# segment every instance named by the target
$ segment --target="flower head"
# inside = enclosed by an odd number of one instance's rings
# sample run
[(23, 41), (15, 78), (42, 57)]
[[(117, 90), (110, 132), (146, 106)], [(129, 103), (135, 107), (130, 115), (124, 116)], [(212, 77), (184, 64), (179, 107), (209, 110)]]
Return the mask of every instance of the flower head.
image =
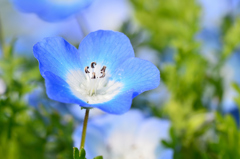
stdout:
[[(164, 120), (153, 117), (145, 118), (142, 112), (138, 110), (133, 109), (121, 116), (106, 115), (94, 118), (90, 120), (88, 124), (87, 141), (85, 147), (87, 154), (87, 158), (92, 158), (98, 155), (102, 155), (106, 159), (173, 159), (173, 151), (164, 147), (161, 143), (161, 140), (168, 140), (169, 136), (168, 132), (170, 127), (170, 123), (168, 120)], [(73, 135), (74, 146), (79, 146), (81, 137), (82, 125), (76, 128)]]
[(62, 20), (72, 15), (89, 6), (93, 0), (12, 0), (13, 4), (17, 7), (16, 8), (23, 12), (31, 13), (35, 13), (36, 14), (42, 19), (50, 22)]
[(33, 49), (34, 55), (38, 60), (41, 74), (45, 79), (45, 83), (48, 95), (51, 99), (66, 103), (72, 103), (79, 104), (80, 106), (89, 108), (93, 107), (98, 108), (106, 112), (116, 114), (121, 114), (130, 109), (132, 99), (141, 93), (148, 90), (156, 88), (159, 84), (160, 80), (160, 76), (158, 68), (150, 62), (143, 60), (134, 57), (134, 52), (131, 44), (128, 38), (123, 34), (119, 32), (99, 30), (91, 33), (83, 39), (78, 50), (62, 38), (58, 37), (54, 38), (46, 38), (42, 41), (36, 44)]

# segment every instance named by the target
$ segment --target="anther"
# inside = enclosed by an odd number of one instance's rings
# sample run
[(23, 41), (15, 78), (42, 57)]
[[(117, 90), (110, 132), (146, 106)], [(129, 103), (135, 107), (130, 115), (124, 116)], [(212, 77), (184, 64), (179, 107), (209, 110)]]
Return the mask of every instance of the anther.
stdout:
[(105, 72), (100, 72), (102, 73), (102, 77), (101, 75), (100, 78), (104, 78), (105, 76)]
[(101, 70), (101, 74), (103, 72), (105, 72), (106, 68), (106, 66), (103, 66)]
[(93, 76), (92, 75), (91, 79), (96, 79), (96, 75), (94, 71), (92, 74)]
[(88, 71), (89, 67), (89, 66), (86, 66), (85, 69), (85, 73), (91, 73)]
[(93, 66), (98, 64), (96, 62), (92, 62), (91, 64), (91, 68), (93, 68), (95, 67)]

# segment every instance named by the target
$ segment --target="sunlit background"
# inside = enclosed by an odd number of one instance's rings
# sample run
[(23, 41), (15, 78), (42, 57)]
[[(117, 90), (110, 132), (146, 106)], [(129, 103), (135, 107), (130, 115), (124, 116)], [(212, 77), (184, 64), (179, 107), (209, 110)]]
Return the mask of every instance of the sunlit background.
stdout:
[[(144, 93), (134, 98), (131, 110), (123, 115), (111, 115), (96, 109), (91, 110), (86, 143), (87, 159), (91, 159), (98, 155), (103, 155), (103, 159), (196, 159), (240, 159), (240, 132), (239, 128), (240, 82), (240, 0), (234, 0), (94, 0), (84, 7), (64, 18), (55, 21), (47, 20), (35, 13), (26, 12), (19, 7), (17, 1), (25, 5), (26, 0), (0, 0), (0, 158), (9, 159), (67, 159), (72, 158), (72, 146), (79, 147), (84, 111), (77, 105), (60, 103), (49, 99), (45, 92), (44, 80), (40, 74), (37, 60), (33, 57), (32, 46), (45, 37), (61, 36), (76, 47), (88, 33), (101, 29), (119, 31), (127, 35), (133, 45), (136, 57), (150, 61), (159, 68), (161, 75), (161, 83), (158, 88)], [(33, 8), (37, 8), (39, 4), (35, 3)], [(65, 0), (59, 0), (63, 4)]]

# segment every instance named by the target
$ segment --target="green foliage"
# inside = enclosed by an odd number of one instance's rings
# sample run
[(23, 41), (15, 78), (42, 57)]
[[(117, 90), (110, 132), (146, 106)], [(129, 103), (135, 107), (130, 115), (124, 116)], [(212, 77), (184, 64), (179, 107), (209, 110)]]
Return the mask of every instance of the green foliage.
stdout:
[(169, 0), (167, 1), (163, 0), (131, 0), (132, 3), (135, 10), (135, 14), (137, 18), (141, 25), (149, 31), (152, 36), (149, 42), (152, 47), (161, 50), (171, 45), (176, 42), (180, 42), (184, 45), (188, 45), (187, 42), (193, 40), (192, 35), (198, 30), (199, 24), (198, 26), (199, 12), (200, 10), (193, 0), (184, 0), (180, 1), (176, 0)]
[[(85, 158), (86, 154), (86, 152), (82, 147), (79, 153), (79, 149), (75, 147), (73, 147), (73, 159), (87, 159)], [(94, 158), (92, 159), (103, 159), (103, 157), (102, 156), (98, 156)]]
[(238, 159), (240, 155), (239, 149), (240, 141), (240, 133), (237, 127), (236, 128), (236, 124), (232, 117), (229, 115), (224, 116), (224, 117), (219, 114), (216, 114), (215, 132), (216, 131), (218, 135), (218, 139), (217, 142), (214, 142), (209, 145), (209, 149), (214, 153), (211, 154), (213, 154), (219, 158), (225, 159), (224, 158)]
[(86, 152), (85, 151), (82, 147), (79, 153), (80, 158), (78, 159), (87, 159), (85, 158), (86, 154)]
[(73, 150), (73, 159), (87, 159), (85, 158), (86, 154), (85, 150), (82, 148), (79, 152), (78, 148), (74, 147)]
[(235, 101), (237, 104), (240, 111), (240, 86), (235, 83), (232, 83), (232, 87), (235, 89), (238, 94), (237, 98), (236, 96), (235, 99)]
[[(74, 147), (73, 148), (73, 159), (79, 159), (80, 157), (78, 156), (80, 156), (78, 148)], [(85, 157), (85, 156), (84, 155), (84, 157)]]
[[(195, 38), (201, 29), (199, 24), (201, 9), (194, 0), (171, 0), (167, 1), (163, 0), (131, 0), (135, 11), (135, 15), (141, 27), (151, 34), (145, 45), (157, 51), (160, 57), (169, 54), (169, 49), (173, 54), (173, 62), (169, 63), (162, 63), (160, 69), (162, 82), (164, 83), (170, 93), (170, 98), (165, 102), (164, 107), (158, 107), (159, 111), (164, 111), (158, 115), (170, 118), (172, 122), (172, 128), (170, 132), (171, 136), (171, 141), (162, 141), (166, 146), (174, 149), (175, 153), (174, 158), (181, 158), (185, 159), (200, 158), (212, 159), (219, 158), (239, 158), (240, 156), (238, 149), (240, 145), (239, 138), (240, 133), (235, 122), (231, 116), (223, 116), (221, 110), (221, 106), (223, 95), (225, 91), (223, 86), (224, 78), (221, 73), (224, 64), (233, 51), (239, 46), (240, 42), (239, 36), (240, 32), (240, 20), (232, 18), (231, 20), (226, 18), (222, 26), (222, 31), (221, 40), (223, 44), (221, 50), (215, 50), (215, 58), (217, 62), (213, 62), (200, 52), (203, 44)], [(236, 98), (236, 102), (240, 104), (240, 98)], [(212, 104), (216, 106), (212, 110)], [(235, 84), (239, 91), (239, 87)]]
[(102, 156), (98, 156), (93, 159), (103, 159), (103, 157)]
[(72, 118), (65, 120), (55, 111), (44, 105), (40, 105), (36, 108), (30, 107), (27, 103), (26, 98), (26, 94), (31, 92), (36, 86), (43, 86), (43, 81), (40, 75), (37, 62), (35, 60), (14, 55), (14, 41), (8, 46), (4, 44), (4, 49), (3, 56), (0, 60), (0, 76), (4, 81), (6, 85), (6, 92), (2, 95), (0, 95), (0, 153), (5, 159), (13, 159), (11, 158), (20, 159), (32, 158), (39, 159), (51, 159), (55, 158), (60, 159), (71, 158), (72, 137), (73, 127), (73, 122)]
[[(223, 30), (225, 34), (224, 33), (223, 42), (223, 57), (225, 58), (229, 56), (232, 52), (233, 51), (239, 46), (240, 42), (240, 37), (235, 35), (239, 35), (240, 33), (240, 28), (239, 30), (240, 24), (240, 18), (238, 18), (232, 22), (231, 23), (227, 28), (223, 28), (226, 30)], [(229, 23), (226, 17), (225, 23)]]

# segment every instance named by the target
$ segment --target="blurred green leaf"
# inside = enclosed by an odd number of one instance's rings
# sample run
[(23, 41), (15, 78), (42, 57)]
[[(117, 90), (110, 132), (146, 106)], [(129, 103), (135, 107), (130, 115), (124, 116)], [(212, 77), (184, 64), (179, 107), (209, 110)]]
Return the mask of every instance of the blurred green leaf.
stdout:
[(81, 147), (80, 154), (80, 158), (78, 159), (87, 159), (85, 158), (86, 154), (85, 150), (82, 148)]
[(200, 7), (192, 0), (182, 0), (181, 2), (177, 0), (167, 0), (169, 1), (161, 0), (131, 0), (132, 3), (135, 10), (135, 14), (138, 20), (143, 27), (150, 31), (151, 37), (150, 44), (153, 48), (157, 49), (162, 50), (167, 47), (172, 43), (176, 41), (181, 42), (182, 40), (182, 44), (188, 44), (185, 42), (193, 40), (193, 34), (195, 34), (199, 27), (198, 23), (199, 21), (199, 17)]
[(93, 159), (103, 159), (103, 157), (102, 156), (98, 156)]
[(80, 159), (80, 156), (78, 148), (74, 147), (73, 148), (73, 159)]
[[(4, 46), (4, 55), (0, 59), (0, 77), (5, 82), (7, 90), (4, 94), (0, 95), (0, 123), (1, 127), (0, 132), (0, 154), (6, 159), (27, 159), (25, 158), (46, 159), (55, 158), (59, 159), (72, 158), (72, 142), (73, 122), (73, 118), (64, 119), (64, 117), (59, 115), (57, 112), (47, 105), (39, 105), (38, 108), (34, 108), (28, 105), (27, 95), (38, 86), (44, 85), (43, 80), (39, 72), (37, 60), (15, 55), (14, 50), (15, 41), (13, 40), (10, 44)], [(49, 110), (45, 110), (47, 106)]]
[(226, 29), (226, 33), (223, 37), (223, 58), (225, 58), (229, 56), (240, 44), (240, 37), (235, 35), (240, 35), (240, 18), (239, 18), (234, 21), (233, 21), (231, 26), (227, 28), (229, 29), (227, 31)]

